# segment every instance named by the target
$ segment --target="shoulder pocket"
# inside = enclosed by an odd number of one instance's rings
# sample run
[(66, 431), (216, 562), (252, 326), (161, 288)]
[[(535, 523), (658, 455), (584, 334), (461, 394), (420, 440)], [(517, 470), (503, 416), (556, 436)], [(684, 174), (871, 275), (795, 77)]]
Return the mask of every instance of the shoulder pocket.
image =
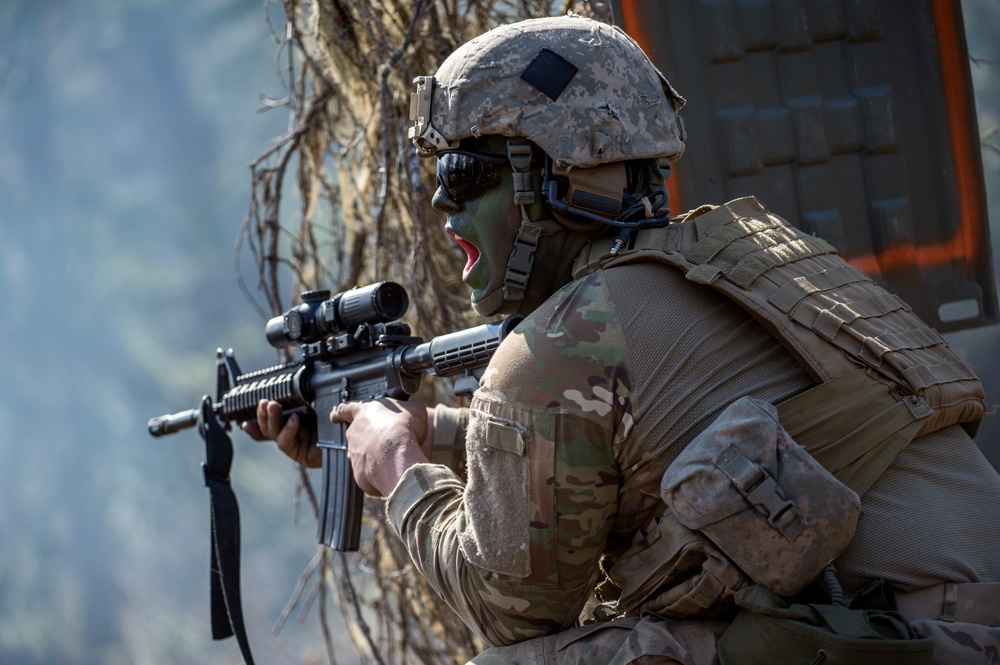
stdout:
[(530, 431), (521, 424), (475, 410), (471, 412), (467, 440), (468, 481), (465, 496), (466, 525), (460, 536), (460, 546), (467, 560), (474, 565), (495, 573), (525, 578), (531, 574), (530, 551), (530, 494), (527, 449), (530, 437)]

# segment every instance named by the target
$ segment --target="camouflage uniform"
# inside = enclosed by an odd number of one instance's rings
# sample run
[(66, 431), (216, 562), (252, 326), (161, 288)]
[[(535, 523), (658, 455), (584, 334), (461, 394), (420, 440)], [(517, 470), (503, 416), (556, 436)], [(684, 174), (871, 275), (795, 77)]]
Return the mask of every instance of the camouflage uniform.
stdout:
[[(702, 619), (674, 622), (652, 613), (623, 612), (610, 620), (593, 601), (595, 588), (642, 534), (665, 514), (660, 482), (668, 466), (728, 405), (745, 396), (776, 404), (831, 377), (808, 372), (757, 320), (720, 292), (686, 279), (682, 271), (653, 260), (595, 269), (562, 288), (526, 318), (496, 353), (466, 414), (464, 475), (437, 464), (415, 465), (404, 474), (386, 503), (388, 520), (431, 585), (492, 648), (475, 659), (474, 663), (710, 663), (724, 621)], [(599, 168), (625, 160), (670, 161), (683, 153), (683, 129), (677, 114), (684, 102), (631, 39), (619, 31), (591, 21), (561, 17), (501, 27), (464, 45), (431, 77), (420, 77), (411, 104), (411, 137), (421, 157), (446, 154), (471, 137), (506, 136), (522, 221), (501, 290), (504, 306), (492, 301), (487, 313), (518, 310), (531, 269), (537, 231), (530, 222), (528, 206), (535, 201), (527, 164), (515, 160), (515, 149), (528, 139), (562, 168)], [(836, 563), (849, 595), (871, 579), (884, 578), (904, 592), (950, 582), (1000, 581), (1000, 560), (991, 547), (1000, 535), (1000, 480), (959, 423), (925, 428), (865, 493), (854, 538)], [(961, 648), (986, 653), (982, 635), (970, 636)], [(456, 429), (440, 408), (438, 433)]]
[[(664, 511), (659, 484), (667, 465), (729, 404), (745, 395), (776, 403), (815, 384), (808, 374), (764, 328), (728, 299), (659, 263), (640, 262), (596, 271), (567, 285), (529, 316), (501, 346), (486, 373), (471, 405), (466, 439), (467, 481), (441, 465), (417, 465), (405, 474), (386, 504), (389, 519), (428, 581), (490, 645), (507, 645), (564, 631), (526, 646), (508, 661), (489, 660), (504, 650), (490, 650), (478, 662), (597, 662), (594, 658), (615, 654), (623, 662), (641, 662), (635, 654), (674, 653), (658, 662), (700, 663), (692, 657), (719, 628), (711, 622), (672, 637), (681, 647), (661, 653), (663, 622), (621, 632), (619, 623), (598, 627), (573, 628), (595, 585), (640, 529)], [(953, 425), (915, 439), (866, 494), (855, 538), (836, 564), (849, 594), (871, 579), (884, 578), (903, 591), (949, 582), (1000, 581), (1000, 559), (993, 550), (1000, 522), (1000, 480), (961, 427)], [(570, 646), (590, 655), (552, 661), (554, 653), (568, 658)], [(607, 636), (627, 633), (633, 636), (621, 642)], [(636, 364), (639, 358), (659, 358), (659, 362)]]

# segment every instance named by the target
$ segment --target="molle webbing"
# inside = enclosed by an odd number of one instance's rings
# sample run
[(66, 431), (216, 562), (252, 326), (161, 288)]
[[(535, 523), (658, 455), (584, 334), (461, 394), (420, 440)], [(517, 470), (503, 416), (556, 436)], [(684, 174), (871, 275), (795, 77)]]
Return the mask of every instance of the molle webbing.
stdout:
[(798, 231), (761, 207), (755, 198), (747, 197), (713, 209), (702, 208), (665, 228), (639, 231), (630, 246), (611, 255), (611, 239), (599, 239), (579, 255), (573, 276), (634, 261), (655, 260), (682, 269), (689, 280), (709, 285), (731, 298), (765, 326), (821, 384), (865, 367), (873, 378), (885, 383), (898, 401), (913, 395), (921, 404), (909, 400), (913, 413), (925, 413), (915, 437), (959, 422), (974, 437), (984, 413), (983, 389), (971, 366), (957, 358), (940, 335), (918, 318), (904, 301), (880, 287), (862, 271), (846, 263), (827, 242)]
[(711, 283), (721, 275), (738, 286), (747, 288), (759, 277), (770, 269), (813, 256), (835, 252), (834, 248), (819, 238), (798, 233), (792, 228), (780, 222), (777, 218), (759, 216), (733, 219), (730, 223), (718, 228), (691, 248), (688, 257), (695, 265), (687, 274), (687, 278), (698, 283)]

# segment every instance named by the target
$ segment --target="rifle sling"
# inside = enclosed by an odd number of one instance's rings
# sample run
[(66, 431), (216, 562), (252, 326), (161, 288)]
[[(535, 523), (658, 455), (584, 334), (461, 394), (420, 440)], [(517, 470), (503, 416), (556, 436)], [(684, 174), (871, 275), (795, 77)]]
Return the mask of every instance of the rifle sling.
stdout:
[(919, 396), (894, 393), (888, 385), (872, 377), (866, 369), (859, 369), (822, 383), (777, 405), (781, 424), (795, 440), (840, 481), (862, 496), (892, 462), (901, 450), (915, 437), (924, 419), (933, 411)]
[(233, 454), (231, 439), (215, 417), (210, 399), (203, 400), (199, 431), (206, 443), (206, 460), (203, 464), (204, 479), (210, 493), (211, 525), (211, 575), (210, 584), (212, 636), (216, 641), (235, 635), (246, 665), (254, 665), (243, 619), (240, 578), (240, 522), (237, 498), (231, 486), (229, 478)]

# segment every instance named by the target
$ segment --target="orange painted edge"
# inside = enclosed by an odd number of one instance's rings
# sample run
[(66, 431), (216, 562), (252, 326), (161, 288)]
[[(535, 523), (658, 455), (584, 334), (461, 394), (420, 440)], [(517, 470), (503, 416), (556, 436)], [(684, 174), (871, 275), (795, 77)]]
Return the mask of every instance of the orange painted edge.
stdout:
[(981, 175), (978, 167), (979, 163), (978, 144), (974, 139), (978, 134), (978, 127), (974, 125), (975, 115), (970, 106), (973, 95), (962, 50), (964, 27), (959, 24), (961, 16), (954, 3), (958, 0), (932, 0), (932, 8), (937, 34), (952, 153), (956, 179), (959, 214), (959, 232), (963, 254), (967, 261), (972, 261), (980, 252), (977, 241), (983, 235), (979, 232), (986, 218), (984, 207)]
[[(918, 246), (912, 243), (897, 245), (878, 253), (851, 257), (850, 262), (876, 277), (899, 266), (916, 264), (920, 266), (944, 264), (960, 260), (975, 267), (985, 215), (983, 203), (981, 178), (976, 167), (978, 160), (971, 137), (979, 135), (971, 120), (976, 116), (971, 112), (971, 88), (962, 58), (963, 28), (959, 27), (960, 14), (955, 8), (954, 0), (930, 0), (937, 38), (938, 54), (941, 69), (951, 150), (955, 175), (958, 209), (958, 232), (949, 240), (934, 245)], [(620, 0), (622, 26), (648, 53), (652, 44), (646, 24), (639, 20), (643, 0)], [(665, 182), (676, 210), (684, 210), (676, 175)]]
[[(647, 30), (648, 22), (644, 24), (638, 18), (642, 12), (636, 7), (642, 2), (635, 0), (620, 0), (620, 4), (622, 28), (634, 39), (647, 54), (651, 52), (652, 41)], [(668, 190), (671, 212), (677, 214), (686, 210), (680, 192), (679, 183), (676, 166), (672, 166), (673, 175), (665, 180), (665, 184)]]
[(958, 211), (958, 230), (951, 238), (938, 244), (917, 246), (912, 243), (900, 244), (874, 254), (851, 257), (848, 261), (872, 275), (879, 275), (899, 267), (915, 264), (919, 267), (965, 262), (975, 274), (981, 249), (979, 241), (984, 235), (982, 231), (986, 221), (977, 143), (978, 129), (974, 124), (975, 115), (972, 111), (972, 91), (964, 60), (963, 37), (964, 27), (960, 25), (961, 13), (956, 8), (956, 0), (931, 0), (931, 9), (937, 37), (937, 50), (940, 67), (955, 181)]

